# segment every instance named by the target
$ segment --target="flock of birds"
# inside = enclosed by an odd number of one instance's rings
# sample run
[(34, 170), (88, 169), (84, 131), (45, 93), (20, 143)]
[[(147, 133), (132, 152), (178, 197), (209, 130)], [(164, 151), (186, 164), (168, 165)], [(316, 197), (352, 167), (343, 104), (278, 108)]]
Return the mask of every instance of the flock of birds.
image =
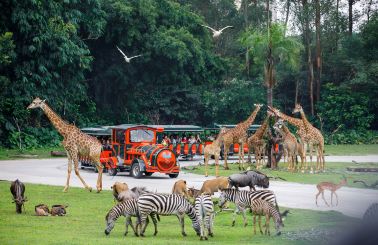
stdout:
[[(234, 26), (227, 26), (221, 29), (217, 30), (209, 26), (204, 25), (200, 25), (211, 30), (213, 34), (213, 38), (216, 39), (223, 33), (223, 31), (227, 29), (227, 28), (231, 28)], [(127, 63), (130, 63), (132, 59), (143, 56), (142, 54), (133, 56), (132, 57), (128, 57), (118, 46), (116, 46), (118, 50), (122, 55)]]

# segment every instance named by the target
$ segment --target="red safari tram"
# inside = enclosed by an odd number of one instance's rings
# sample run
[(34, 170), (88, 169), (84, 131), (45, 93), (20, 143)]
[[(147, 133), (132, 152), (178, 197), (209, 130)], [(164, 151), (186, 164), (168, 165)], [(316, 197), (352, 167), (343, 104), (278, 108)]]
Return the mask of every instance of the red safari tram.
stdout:
[(108, 170), (109, 175), (115, 176), (119, 172), (130, 172), (130, 175), (136, 178), (140, 178), (143, 174), (150, 177), (154, 172), (164, 173), (168, 175), (172, 178), (176, 178), (179, 173), (179, 167), (177, 159), (174, 153), (169, 149), (160, 144), (157, 144), (156, 137), (158, 132), (163, 132), (165, 129), (157, 127), (142, 125), (135, 126), (135, 125), (124, 124), (122, 125), (111, 127), (112, 133), (111, 141), (112, 153), (110, 157), (106, 158), (101, 158), (101, 161)]

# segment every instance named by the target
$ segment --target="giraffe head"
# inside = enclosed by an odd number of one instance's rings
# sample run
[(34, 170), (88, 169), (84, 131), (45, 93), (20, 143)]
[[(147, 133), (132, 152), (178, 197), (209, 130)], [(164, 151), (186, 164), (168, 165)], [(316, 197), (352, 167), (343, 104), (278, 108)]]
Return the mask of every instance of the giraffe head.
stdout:
[(273, 126), (274, 130), (277, 132), (281, 131), (284, 125), (284, 120), (282, 119), (278, 119), (277, 121)]
[(293, 114), (303, 112), (303, 109), (301, 105), (300, 104), (296, 104), (294, 109), (293, 110), (292, 114), (293, 112)]
[(37, 96), (27, 108), (28, 109), (42, 108), (42, 110), (45, 104), (45, 100), (42, 100), (38, 97)]
[(255, 104), (253, 105), (257, 108), (260, 108), (264, 105), (262, 104)]

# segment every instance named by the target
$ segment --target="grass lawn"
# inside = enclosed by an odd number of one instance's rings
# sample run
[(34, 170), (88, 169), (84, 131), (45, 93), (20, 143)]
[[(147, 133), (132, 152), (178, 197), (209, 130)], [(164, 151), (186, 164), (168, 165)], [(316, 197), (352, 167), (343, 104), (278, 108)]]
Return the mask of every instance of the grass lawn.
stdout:
[(12, 149), (0, 148), (0, 160), (23, 159), (32, 158), (40, 159), (45, 158), (52, 158), (51, 154), (49, 153), (52, 151), (65, 151), (63, 147), (50, 147), (48, 148), (43, 148), (33, 149), (21, 151), (18, 149)]
[[(29, 201), (25, 205), (27, 213), (15, 214), (15, 205), (11, 203), (10, 182), (0, 181), (0, 232), (0, 244), (119, 244), (123, 243), (132, 244), (198, 244), (199, 240), (191, 226), (190, 219), (186, 217), (185, 227), (188, 237), (182, 237), (177, 217), (171, 216), (162, 216), (158, 228), (159, 232), (157, 237), (153, 237), (153, 227), (151, 223), (148, 227), (144, 238), (135, 237), (130, 230), (128, 236), (124, 238), (124, 216), (119, 219), (109, 237), (104, 235), (105, 223), (104, 219), (108, 210), (114, 205), (111, 191), (104, 191), (100, 194), (88, 192), (81, 188), (70, 188), (69, 193), (63, 193), (61, 187), (53, 186), (26, 184), (26, 195)], [(290, 209), (291, 213), (285, 221), (285, 226), (282, 231), (282, 235), (278, 237), (274, 236), (252, 235), (251, 216), (249, 216), (249, 223), (248, 227), (243, 227), (241, 215), (236, 221), (235, 227), (231, 227), (231, 213), (223, 212), (216, 216), (214, 227), (214, 238), (210, 238), (206, 243), (215, 244), (286, 244), (290, 245), (303, 244), (308, 244), (311, 240), (319, 244), (334, 227), (339, 227), (343, 224), (356, 221), (337, 212), (321, 212), (297, 209)], [(46, 204), (50, 206), (54, 204), (69, 204), (66, 217), (40, 217), (34, 216), (34, 206), (41, 203)], [(271, 223), (271, 232), (274, 232), (274, 224)]]
[[(287, 181), (291, 182), (295, 182), (307, 184), (316, 184), (323, 181), (332, 181), (336, 183), (341, 182), (343, 173), (347, 178), (347, 186), (352, 187), (365, 188), (361, 183), (353, 183), (354, 180), (361, 180), (365, 181), (368, 185), (378, 181), (378, 173), (363, 173), (351, 172), (346, 170), (347, 167), (378, 167), (378, 164), (374, 163), (363, 163), (359, 164), (347, 163), (335, 163), (331, 162), (326, 164), (326, 172), (314, 174), (297, 172), (293, 173), (287, 171), (286, 168), (287, 164), (280, 162), (279, 165), (279, 170), (264, 169), (261, 171), (269, 176), (279, 177), (283, 178)], [(237, 163), (233, 164), (229, 164), (230, 170), (224, 170), (223, 165), (219, 167), (219, 172), (221, 176), (228, 176), (234, 173), (239, 173), (238, 164)], [(182, 170), (188, 172), (204, 175), (205, 171), (203, 165), (202, 165), (193, 170)], [(215, 169), (214, 165), (209, 165), (209, 175), (215, 175)], [(254, 170), (254, 165), (250, 168)], [(276, 179), (280, 182), (282, 180)]]
[(328, 155), (347, 155), (345, 156), (352, 155), (374, 155), (378, 154), (378, 145), (376, 144), (362, 144), (360, 145), (325, 145), (325, 154)]

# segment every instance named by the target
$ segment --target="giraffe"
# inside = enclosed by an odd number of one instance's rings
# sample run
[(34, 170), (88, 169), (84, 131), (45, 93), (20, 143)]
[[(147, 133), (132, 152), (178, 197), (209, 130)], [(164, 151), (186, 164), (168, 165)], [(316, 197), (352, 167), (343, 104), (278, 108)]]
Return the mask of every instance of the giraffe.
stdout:
[[(303, 109), (301, 105), (300, 104), (296, 104), (292, 114), (300, 112), (300, 114), (304, 125), (305, 126), (306, 134), (307, 141), (310, 142), (310, 145), (315, 146), (317, 157), (316, 171), (323, 171), (323, 173), (325, 169), (324, 156), (324, 138), (322, 134), (319, 129), (315, 128), (307, 119)], [(312, 149), (310, 149), (310, 160), (312, 164)]]
[(68, 170), (67, 179), (65, 187), (63, 191), (66, 193), (69, 187), (69, 182), (72, 169), (72, 160), (74, 164), (74, 169), (75, 173), (83, 184), (86, 189), (92, 191), (91, 187), (87, 185), (83, 178), (80, 175), (78, 168), (78, 161), (79, 155), (87, 156), (96, 166), (98, 170), (97, 188), (97, 192), (100, 192), (102, 189), (102, 176), (103, 168), (100, 162), (100, 155), (102, 147), (101, 143), (94, 137), (88, 135), (83, 133), (76, 127), (66, 122), (51, 109), (44, 101), (37, 97), (33, 101), (26, 109), (30, 109), (41, 108), (56, 129), (64, 138), (62, 142), (63, 146), (67, 152), (68, 160)]
[(289, 130), (285, 125), (283, 119), (279, 119), (274, 125), (273, 127), (276, 132), (282, 136), (284, 152), (284, 158), (287, 157), (288, 167), (288, 171), (295, 171), (295, 167), (294, 163), (296, 160), (296, 156), (299, 155), (301, 159), (301, 168), (303, 168), (303, 166), (305, 155), (303, 149), (302, 144), (299, 143), (296, 138)]
[(239, 170), (244, 169), (244, 143), (247, 139), (247, 130), (251, 124), (252, 124), (255, 119), (258, 112), (261, 108), (263, 104), (255, 104), (255, 109), (249, 117), (244, 121), (236, 125), (236, 127), (229, 130), (225, 133), (223, 137), (224, 147), (224, 166), (225, 170), (229, 169), (227, 162), (227, 158), (230, 146), (233, 144), (239, 143)]
[(248, 151), (248, 159), (250, 159), (250, 152), (253, 148), (254, 151), (256, 163), (256, 169), (262, 168), (263, 164), (265, 163), (264, 159), (264, 155), (266, 144), (265, 140), (263, 138), (265, 135), (267, 131), (269, 124), (269, 120), (271, 116), (272, 115), (268, 113), (267, 117), (265, 118), (264, 122), (257, 130), (254, 134), (247, 139)]
[[(300, 138), (300, 142), (302, 146), (304, 157), (306, 154), (307, 150), (307, 146), (308, 147), (311, 153), (312, 149), (312, 145), (310, 141), (308, 141), (308, 140), (304, 123), (303, 123), (302, 119), (291, 117), (279, 111), (278, 109), (268, 106), (268, 109), (278, 117), (289, 123), (297, 128), (296, 134), (297, 133), (298, 134)], [(304, 158), (304, 163), (302, 169), (301, 169), (303, 174), (307, 169), (308, 168), (307, 161), (306, 157), (305, 157)], [(311, 173), (313, 173), (313, 170), (311, 165)]]
[(221, 128), (217, 137), (211, 144), (205, 146), (204, 151), (204, 155), (205, 173), (205, 177), (208, 177), (208, 173), (207, 168), (208, 170), (208, 163), (209, 159), (213, 154), (215, 159), (216, 173), (216, 177), (219, 177), (219, 159), (221, 152), (221, 147), (222, 143), (223, 135), (226, 131), (226, 128)]

